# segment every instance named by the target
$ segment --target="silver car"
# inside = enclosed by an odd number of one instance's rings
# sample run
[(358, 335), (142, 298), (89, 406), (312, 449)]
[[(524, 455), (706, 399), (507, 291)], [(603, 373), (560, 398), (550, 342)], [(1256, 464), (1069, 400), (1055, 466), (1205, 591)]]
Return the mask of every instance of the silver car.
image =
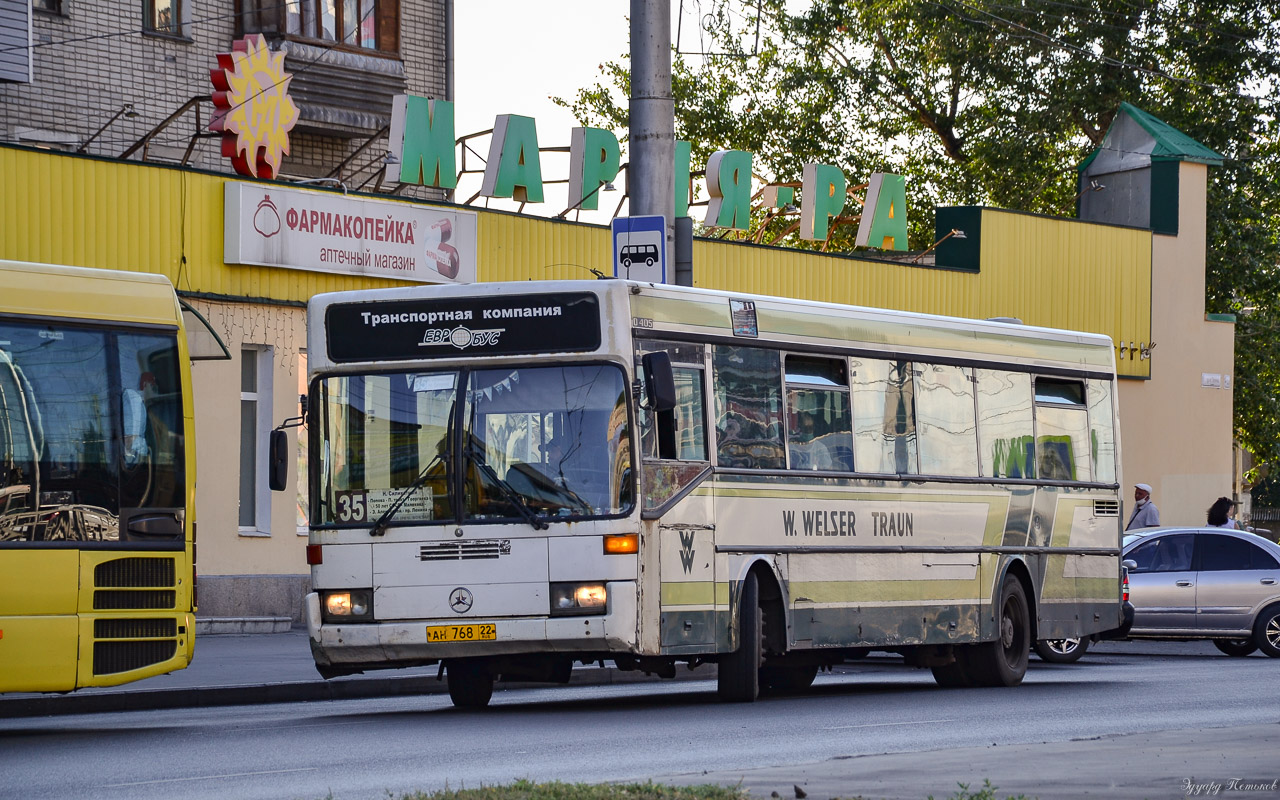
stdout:
[(1123, 558), (1129, 568), (1130, 598), (1136, 610), (1129, 638), (1211, 639), (1221, 652), (1234, 656), (1246, 656), (1259, 649), (1270, 657), (1280, 657), (1280, 546), (1249, 532), (1220, 528), (1152, 528), (1124, 538)]

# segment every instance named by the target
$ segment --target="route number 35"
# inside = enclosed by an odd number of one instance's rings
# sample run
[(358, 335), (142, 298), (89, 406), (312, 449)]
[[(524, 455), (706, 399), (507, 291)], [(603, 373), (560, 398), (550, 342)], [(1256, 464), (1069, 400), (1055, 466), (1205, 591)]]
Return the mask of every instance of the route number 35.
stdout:
[(335, 493), (336, 507), (335, 517), (338, 522), (364, 522), (367, 518), (367, 493), (363, 491), (340, 491)]

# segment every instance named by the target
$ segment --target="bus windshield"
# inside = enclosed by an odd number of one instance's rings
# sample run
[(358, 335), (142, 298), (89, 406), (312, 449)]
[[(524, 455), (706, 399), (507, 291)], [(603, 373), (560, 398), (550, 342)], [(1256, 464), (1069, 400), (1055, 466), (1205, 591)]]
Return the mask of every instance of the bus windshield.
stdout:
[(624, 374), (616, 364), (583, 365), (320, 376), (312, 390), (319, 462), (312, 524), (347, 527), (485, 521), (550, 520), (626, 514), (634, 504), (634, 482)]
[[(121, 520), (147, 511), (180, 509), (185, 505), (184, 444), (178, 350), (175, 334), (108, 330), (81, 325), (9, 322), (0, 322), (0, 541), (44, 542), (65, 541), (124, 541), (134, 537), (121, 531)], [(182, 539), (181, 526), (172, 526), (168, 538)], [(154, 538), (146, 531), (137, 531), (138, 537)]]

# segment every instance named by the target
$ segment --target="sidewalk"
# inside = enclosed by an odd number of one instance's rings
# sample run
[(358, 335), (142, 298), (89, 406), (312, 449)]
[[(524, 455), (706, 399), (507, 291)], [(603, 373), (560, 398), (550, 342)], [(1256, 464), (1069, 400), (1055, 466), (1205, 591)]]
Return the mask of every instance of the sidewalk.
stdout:
[[(448, 692), (446, 682), (437, 679), (438, 666), (375, 671), (326, 681), (316, 672), (305, 629), (291, 629), (284, 633), (235, 635), (215, 634), (197, 635), (194, 660), (187, 669), (115, 687), (85, 688), (69, 694), (16, 693), (0, 695), (0, 718), (153, 709), (413, 695)], [(662, 680), (637, 671), (623, 672), (613, 668), (581, 667), (574, 668), (569, 685), (592, 685)], [(716, 674), (713, 664), (694, 671), (679, 669), (676, 677), (697, 680), (714, 679)], [(526, 684), (502, 683), (499, 687), (514, 687)]]

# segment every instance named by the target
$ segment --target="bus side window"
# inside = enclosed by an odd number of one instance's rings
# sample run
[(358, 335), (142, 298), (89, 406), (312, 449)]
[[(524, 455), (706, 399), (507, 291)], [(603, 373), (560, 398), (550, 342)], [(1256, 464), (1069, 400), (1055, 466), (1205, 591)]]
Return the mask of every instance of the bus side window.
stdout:
[(1041, 377), (1034, 380), (1036, 407), (1036, 443), (1039, 477), (1048, 480), (1090, 481), (1090, 444), (1088, 415), (1086, 410), (1084, 388), (1081, 381)]
[(971, 477), (978, 476), (978, 445), (976, 433), (974, 386), (970, 369), (951, 365), (917, 364), (916, 395), (921, 472), (925, 474)]
[(783, 437), (781, 366), (779, 352), (761, 348), (730, 346), (715, 346), (713, 352), (713, 378), (716, 395), (716, 429), (718, 462), (721, 466), (760, 469), (784, 469), (786, 465)]
[(982, 477), (1031, 479), (1036, 477), (1036, 457), (1033, 430), (1033, 414), (1031, 380), (1030, 374), (978, 368), (976, 372), (980, 465)]
[(785, 357), (785, 377), (787, 384), (788, 449), (791, 469), (829, 471), (852, 471), (854, 467), (846, 359), (840, 359), (791, 354)]
[(1090, 434), (1090, 447), (1093, 478), (1095, 482), (1112, 483), (1116, 481), (1115, 437), (1111, 389), (1110, 381), (1092, 379), (1087, 381), (1087, 393)]
[(860, 472), (888, 474), (915, 474), (919, 472), (918, 463), (913, 371), (911, 362), (870, 359), (854, 359), (851, 363), (851, 401), (854, 417), (855, 463)]
[[(672, 458), (683, 461), (708, 461), (705, 427), (705, 399), (702, 368), (677, 361), (698, 359), (700, 364), (702, 350), (700, 345), (656, 343), (645, 343), (646, 347), (665, 349), (672, 357), (672, 370), (676, 395), (676, 404), (670, 415), (657, 415), (647, 407), (647, 398), (642, 397), (639, 409), (642, 454), (647, 459)], [(674, 423), (674, 451), (660, 457), (659, 450), (659, 425)], [(662, 416), (668, 416), (668, 422), (662, 423)], [(638, 358), (637, 369), (643, 371)]]

